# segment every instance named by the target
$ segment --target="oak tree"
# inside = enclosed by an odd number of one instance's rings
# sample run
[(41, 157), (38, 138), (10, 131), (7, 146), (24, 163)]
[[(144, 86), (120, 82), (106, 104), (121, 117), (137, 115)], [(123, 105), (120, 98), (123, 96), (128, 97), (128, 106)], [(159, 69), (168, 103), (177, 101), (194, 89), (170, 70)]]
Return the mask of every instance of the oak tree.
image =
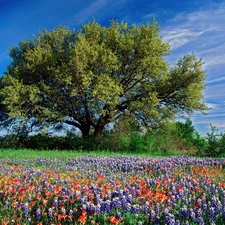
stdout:
[(79, 129), (84, 137), (89, 135), (92, 127), (95, 136), (99, 136), (108, 123), (115, 122), (123, 115), (129, 115), (137, 119), (141, 126), (151, 127), (166, 119), (186, 114), (192, 114), (197, 111), (203, 111), (207, 109), (206, 105), (201, 102), (202, 92), (205, 87), (205, 73), (202, 68), (202, 60), (196, 58), (194, 54), (184, 56), (175, 66), (171, 67), (165, 59), (170, 50), (169, 44), (163, 41), (160, 35), (160, 28), (156, 21), (150, 23), (138, 25), (112, 21), (110, 27), (104, 27), (94, 21), (86, 24), (78, 31), (70, 29), (64, 26), (60, 26), (51, 31), (43, 30), (32, 39), (21, 41), (18, 45), (11, 48), (9, 54), (12, 60), (2, 80), (2, 88), (0, 92), (3, 103), (7, 108), (9, 117), (26, 121), (33, 120), (37, 123), (55, 124), (64, 123), (71, 125)]

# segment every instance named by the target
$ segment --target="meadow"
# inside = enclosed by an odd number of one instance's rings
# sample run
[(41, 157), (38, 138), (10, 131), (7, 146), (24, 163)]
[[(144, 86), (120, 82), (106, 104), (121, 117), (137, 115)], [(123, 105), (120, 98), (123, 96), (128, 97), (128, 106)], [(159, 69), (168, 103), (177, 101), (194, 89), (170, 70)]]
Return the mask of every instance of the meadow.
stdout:
[(50, 225), (71, 224), (96, 224), (100, 225), (111, 224), (151, 225), (208, 224), (225, 224), (225, 158), (201, 158), (186, 156), (156, 157), (150, 157), (146, 155), (121, 155), (108, 153), (94, 154), (87, 154), (80, 152), (50, 151), (8, 150), (0, 150), (0, 225), (13, 224)]

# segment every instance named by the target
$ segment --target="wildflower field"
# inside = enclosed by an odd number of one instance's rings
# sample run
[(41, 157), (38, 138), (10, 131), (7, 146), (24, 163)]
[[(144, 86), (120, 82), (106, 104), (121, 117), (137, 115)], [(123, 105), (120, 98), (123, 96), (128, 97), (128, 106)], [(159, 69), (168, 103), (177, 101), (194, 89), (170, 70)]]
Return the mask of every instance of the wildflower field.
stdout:
[(8, 159), (10, 158), (0, 158), (0, 225), (15, 224), (47, 225), (74, 224), (132, 224), (136, 225), (147, 224), (161, 225), (196, 224), (225, 224), (225, 159), (199, 158), (184, 156), (160, 158), (155, 158), (128, 156), (114, 156), (108, 157), (91, 155), (88, 155), (72, 159), (62, 158)]

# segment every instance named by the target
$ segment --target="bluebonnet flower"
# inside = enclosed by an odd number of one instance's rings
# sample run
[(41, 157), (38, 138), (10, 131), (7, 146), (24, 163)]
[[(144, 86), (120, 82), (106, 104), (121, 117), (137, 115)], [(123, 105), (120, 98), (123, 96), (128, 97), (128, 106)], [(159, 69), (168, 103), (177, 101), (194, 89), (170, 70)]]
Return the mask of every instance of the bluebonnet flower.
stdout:
[(5, 206), (8, 206), (9, 205), (9, 201), (7, 199), (5, 202)]
[(175, 195), (172, 195), (171, 199), (174, 204), (176, 202), (176, 198)]
[(173, 214), (169, 213), (165, 216), (166, 223), (169, 225), (175, 225), (175, 216)]
[(99, 194), (95, 195), (96, 204), (101, 204), (101, 199)]
[(146, 202), (143, 206), (144, 213), (147, 214), (148, 214), (149, 210), (149, 202)]
[(80, 201), (81, 204), (84, 204), (88, 202), (88, 196), (84, 195), (86, 196), (82, 196), (79, 201)]
[(32, 197), (31, 194), (28, 194), (28, 202), (31, 202), (32, 201)]
[(202, 217), (202, 210), (201, 209), (197, 209), (197, 215), (198, 217)]
[(110, 208), (111, 202), (112, 201), (108, 200), (101, 203), (101, 205), (100, 212), (103, 213), (109, 213), (111, 210), (111, 206)]
[(201, 199), (198, 199), (196, 203), (196, 205), (199, 209), (200, 207), (201, 209), (202, 203)]
[(198, 217), (198, 219), (199, 225), (205, 225), (204, 219), (202, 217)]
[(167, 206), (171, 206), (171, 201), (172, 200), (168, 199), (166, 201)]
[[(181, 224), (179, 220), (176, 220), (174, 225), (180, 225)], [(184, 224), (187, 225), (189, 225), (189, 223)]]
[(216, 217), (215, 216), (215, 211), (214, 207), (210, 207), (209, 212), (209, 216), (211, 220), (211, 221), (215, 222)]
[(166, 217), (169, 213), (169, 209), (167, 208), (166, 207), (163, 211), (163, 212)]
[(156, 216), (156, 212), (154, 210), (150, 210), (149, 217), (151, 222), (153, 222), (154, 221)]
[(202, 206), (202, 209), (205, 211), (207, 211), (208, 206), (207, 205), (205, 202)]
[(211, 199), (211, 205), (214, 209), (216, 214), (219, 214), (222, 210), (222, 205), (218, 197), (213, 196)]
[(119, 220), (123, 217), (122, 216), (121, 212), (117, 212), (115, 217)]
[(40, 220), (41, 216), (41, 211), (39, 207), (36, 211), (36, 219), (39, 220)]
[(131, 210), (131, 204), (129, 203), (128, 202), (125, 209), (124, 207), (125, 212), (130, 212)]
[(141, 211), (140, 206), (141, 205), (135, 204), (137, 205), (132, 205), (132, 212), (136, 214), (140, 213), (140, 209)]
[(141, 195), (141, 191), (138, 189), (136, 189), (136, 197), (137, 197)]
[(87, 205), (86, 204), (82, 204), (82, 210), (86, 210), (85, 211), (87, 210)]
[(192, 210), (194, 209), (190, 209), (190, 211), (189, 216), (191, 221), (195, 221), (196, 216), (194, 211)]
[(132, 202), (133, 197), (132, 196), (130, 193), (127, 197), (127, 202), (131, 204)]
[(51, 218), (53, 217), (53, 212), (52, 208), (49, 208), (48, 211), (48, 217)]
[[(131, 187), (130, 190), (130, 195), (127, 196), (130, 196), (131, 194), (131, 197), (134, 197), (136, 196), (135, 193), (136, 192), (135, 187)], [(132, 199), (133, 198), (131, 198), (131, 199)], [(130, 201), (130, 203), (131, 203), (131, 202)]]
[(73, 210), (70, 209), (69, 212), (69, 214), (67, 214), (73, 218), (75, 217), (75, 212), (74, 214)]
[(101, 205), (99, 204), (97, 204), (95, 210), (95, 211), (98, 215), (101, 211)]
[[(216, 185), (214, 183), (212, 183), (211, 188), (211, 189), (215, 194), (216, 189)], [(213, 180), (212, 180), (212, 182), (215, 182)]]
[(124, 209), (125, 209), (127, 205), (127, 201), (126, 196), (122, 195), (124, 196), (122, 196), (120, 202), (121, 200), (121, 205), (123, 206), (120, 206)]
[(29, 210), (28, 203), (24, 203), (26, 204), (22, 204), (22, 208), (24, 213), (24, 216), (27, 218), (29, 214)]
[(111, 203), (111, 207), (112, 209), (121, 208), (121, 202), (119, 198), (117, 197), (116, 197), (112, 199)]
[(58, 197), (55, 197), (54, 199), (53, 206), (57, 209), (58, 209), (59, 205)]
[(186, 220), (188, 217), (189, 216), (187, 206), (184, 205), (181, 209), (181, 213), (184, 220)]

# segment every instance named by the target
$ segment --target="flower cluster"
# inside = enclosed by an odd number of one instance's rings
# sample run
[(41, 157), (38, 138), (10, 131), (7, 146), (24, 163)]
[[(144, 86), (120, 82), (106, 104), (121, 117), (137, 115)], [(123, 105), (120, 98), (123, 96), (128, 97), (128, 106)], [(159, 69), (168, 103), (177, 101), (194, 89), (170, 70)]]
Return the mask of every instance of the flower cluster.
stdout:
[(121, 156), (109, 157), (103, 157), (91, 155), (72, 159), (41, 158), (26, 160), (0, 159), (0, 224), (29, 224), (33, 225), (50, 224), (100, 224), (166, 224), (170, 225), (187, 224), (225, 224), (225, 159), (198, 158), (183, 156), (178, 157), (156, 158), (128, 157)]

